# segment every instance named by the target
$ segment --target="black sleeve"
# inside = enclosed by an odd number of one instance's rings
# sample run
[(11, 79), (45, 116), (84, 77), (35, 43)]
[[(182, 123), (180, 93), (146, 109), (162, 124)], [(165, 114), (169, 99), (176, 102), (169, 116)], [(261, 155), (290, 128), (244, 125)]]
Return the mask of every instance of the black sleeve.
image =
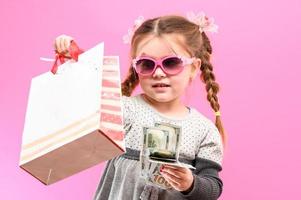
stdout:
[(223, 186), (223, 183), (218, 174), (222, 169), (222, 167), (217, 163), (213, 161), (201, 158), (196, 158), (195, 162), (196, 170), (193, 171), (194, 181), (193, 186), (191, 191), (187, 193), (183, 192), (180, 192), (183, 197), (184, 198), (190, 200), (216, 200), (221, 195)]

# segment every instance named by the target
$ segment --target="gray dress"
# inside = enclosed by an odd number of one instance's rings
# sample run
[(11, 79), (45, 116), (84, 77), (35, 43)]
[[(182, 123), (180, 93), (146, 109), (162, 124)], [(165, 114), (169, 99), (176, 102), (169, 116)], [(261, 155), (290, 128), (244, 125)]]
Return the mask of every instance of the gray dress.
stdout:
[[(157, 111), (147, 103), (146, 103), (141, 95), (129, 97), (122, 96), (125, 131), (126, 132), (125, 139), (126, 153), (120, 156), (118, 156), (107, 162), (106, 167), (96, 191), (94, 198), (96, 200), (134, 200), (145, 199), (155, 200), (159, 199), (166, 200), (190, 199), (207, 200), (216, 199), (221, 195), (223, 184), (218, 174), (222, 170), (221, 163), (222, 165), (223, 149), (220, 135), (214, 123), (200, 113), (195, 108), (190, 108), (190, 112), (185, 117), (179, 118), (173, 118), (163, 115)], [(182, 138), (180, 146), (180, 160), (193, 165), (197, 168), (193, 172), (194, 179), (193, 188), (189, 193), (180, 192), (174, 189), (168, 190), (164, 190), (154, 186), (147, 185), (140, 175), (139, 151), (142, 147), (142, 126), (154, 126), (155, 122), (161, 122), (174, 124), (182, 127)]]

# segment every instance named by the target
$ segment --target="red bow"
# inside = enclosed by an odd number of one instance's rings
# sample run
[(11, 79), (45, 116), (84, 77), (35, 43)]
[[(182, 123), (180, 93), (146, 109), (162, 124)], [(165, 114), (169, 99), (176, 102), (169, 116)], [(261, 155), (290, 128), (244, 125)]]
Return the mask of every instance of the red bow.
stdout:
[(85, 52), (84, 51), (80, 49), (74, 41), (71, 41), (70, 47), (69, 47), (68, 51), (70, 55), (70, 57), (67, 56), (61, 53), (56, 53), (55, 60), (55, 61), (52, 67), (51, 72), (54, 74), (56, 74), (59, 64), (58, 66), (58, 62), (59, 60), (62, 65), (65, 61), (65, 58), (70, 59), (75, 59), (73, 60), (78, 61), (78, 57), (81, 53)]

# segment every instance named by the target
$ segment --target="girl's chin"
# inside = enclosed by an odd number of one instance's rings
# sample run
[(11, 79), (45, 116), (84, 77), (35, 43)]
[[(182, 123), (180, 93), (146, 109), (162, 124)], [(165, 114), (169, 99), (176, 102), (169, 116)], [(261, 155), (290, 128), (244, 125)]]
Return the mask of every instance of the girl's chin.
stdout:
[(157, 94), (147, 95), (146, 93), (147, 97), (148, 98), (152, 101), (160, 102), (165, 103), (170, 102), (176, 99), (172, 97), (168, 94), (161, 93)]

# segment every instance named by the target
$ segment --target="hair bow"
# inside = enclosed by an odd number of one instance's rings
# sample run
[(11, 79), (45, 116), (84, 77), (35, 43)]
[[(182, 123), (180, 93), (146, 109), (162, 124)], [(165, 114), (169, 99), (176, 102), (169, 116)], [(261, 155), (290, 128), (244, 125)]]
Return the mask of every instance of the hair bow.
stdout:
[(219, 27), (215, 24), (214, 23), (214, 19), (212, 18), (208, 18), (205, 14), (204, 12), (200, 12), (196, 14), (192, 12), (188, 12), (190, 13), (187, 13), (187, 19), (196, 24), (199, 25), (200, 28), (199, 29), (201, 33), (204, 32), (212, 32), (216, 33), (218, 28)]
[(135, 31), (137, 30), (144, 21), (144, 17), (142, 16), (140, 16), (135, 20), (134, 25), (132, 28), (128, 29), (128, 33), (127, 34), (123, 36), (123, 41), (125, 44), (129, 44), (130, 43)]

